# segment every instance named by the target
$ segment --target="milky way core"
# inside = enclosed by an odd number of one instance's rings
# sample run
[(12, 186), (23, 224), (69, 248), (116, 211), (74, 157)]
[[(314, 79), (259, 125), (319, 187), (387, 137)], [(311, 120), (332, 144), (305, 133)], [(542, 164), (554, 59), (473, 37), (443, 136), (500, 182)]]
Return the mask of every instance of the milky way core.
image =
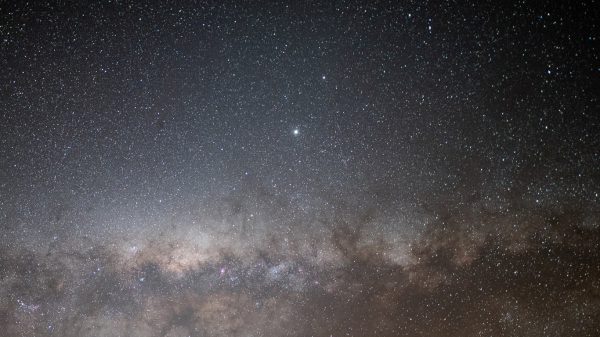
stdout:
[(0, 336), (278, 337), (391, 336), (600, 336), (600, 52), (598, 48), (598, 2), (581, 2), (415, 1), (211, 1), (182, 3), (163, 1), (42, 2), (4, 1), (0, 5)]

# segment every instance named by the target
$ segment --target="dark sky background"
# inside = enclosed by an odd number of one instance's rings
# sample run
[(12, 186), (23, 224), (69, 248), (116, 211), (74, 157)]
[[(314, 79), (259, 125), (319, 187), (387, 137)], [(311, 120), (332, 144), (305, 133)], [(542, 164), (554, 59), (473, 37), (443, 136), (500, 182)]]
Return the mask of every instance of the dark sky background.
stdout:
[(47, 2), (0, 1), (0, 327), (4, 336), (315, 336), (599, 336), (600, 330), (600, 101), (599, 4), (595, 1), (520, 1), (504, 5), (497, 1), (316, 1), (98, 2), (74, 1)]

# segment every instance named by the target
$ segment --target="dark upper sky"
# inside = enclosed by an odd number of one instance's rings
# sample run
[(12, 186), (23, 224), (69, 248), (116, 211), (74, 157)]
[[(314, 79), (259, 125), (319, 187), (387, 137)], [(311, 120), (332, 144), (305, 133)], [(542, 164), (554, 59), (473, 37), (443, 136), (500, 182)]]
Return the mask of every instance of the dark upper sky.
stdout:
[(218, 1), (185, 4), (162, 2), (51, 3), (11, 1), (0, 3), (0, 326), (12, 336), (344, 336), (517, 336), (593, 336), (599, 332), (600, 151), (600, 64), (597, 35), (600, 6), (594, 1), (518, 2), (504, 5), (494, 1), (445, 2), (327, 1), (293, 2)]

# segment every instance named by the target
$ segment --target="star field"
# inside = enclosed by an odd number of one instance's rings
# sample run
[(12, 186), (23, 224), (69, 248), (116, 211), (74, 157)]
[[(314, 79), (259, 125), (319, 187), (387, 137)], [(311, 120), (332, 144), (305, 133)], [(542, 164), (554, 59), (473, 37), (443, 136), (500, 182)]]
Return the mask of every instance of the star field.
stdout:
[(500, 3), (493, 1), (326, 1), (82, 2), (7, 2), (0, 3), (0, 329), (5, 336), (304, 336), (596, 336), (600, 334), (600, 55), (597, 35), (600, 6), (594, 1)]

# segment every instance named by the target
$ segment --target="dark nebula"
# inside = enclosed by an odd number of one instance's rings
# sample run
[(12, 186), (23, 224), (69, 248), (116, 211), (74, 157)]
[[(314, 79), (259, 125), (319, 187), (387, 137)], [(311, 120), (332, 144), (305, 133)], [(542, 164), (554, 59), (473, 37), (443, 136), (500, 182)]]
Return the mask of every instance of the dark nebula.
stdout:
[(48, 2), (3, 1), (0, 7), (0, 336), (252, 336), (256, 337), (411, 336), (600, 336), (600, 99), (599, 4), (594, 1), (443, 2), (411, 1), (223, 1), (185, 2), (156, 1)]

